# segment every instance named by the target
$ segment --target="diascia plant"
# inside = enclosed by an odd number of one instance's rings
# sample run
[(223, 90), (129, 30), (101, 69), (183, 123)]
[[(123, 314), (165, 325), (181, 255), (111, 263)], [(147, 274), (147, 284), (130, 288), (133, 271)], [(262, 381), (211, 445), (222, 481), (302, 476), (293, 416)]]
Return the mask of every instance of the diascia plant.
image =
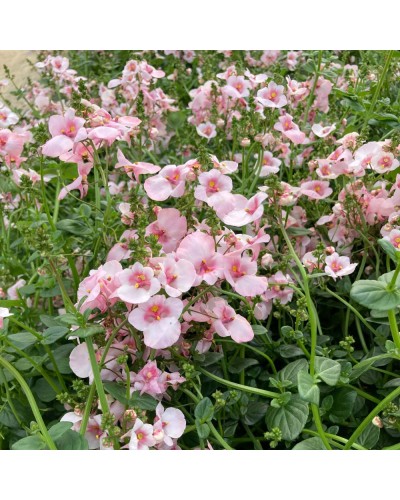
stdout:
[(399, 53), (363, 51), (184, 51), (42, 52), (32, 64), (35, 75), (20, 89), (7, 67), (0, 85), (0, 208), (2, 213), (0, 275), (0, 445), (7, 449), (124, 449), (128, 450), (245, 449), (400, 449), (400, 335), (398, 330), (400, 299), (400, 194)]

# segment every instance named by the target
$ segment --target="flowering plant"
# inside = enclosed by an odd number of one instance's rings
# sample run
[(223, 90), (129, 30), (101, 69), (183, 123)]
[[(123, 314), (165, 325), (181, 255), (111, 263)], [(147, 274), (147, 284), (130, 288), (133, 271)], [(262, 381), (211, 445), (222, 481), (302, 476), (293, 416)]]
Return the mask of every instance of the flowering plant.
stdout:
[(36, 77), (15, 91), (17, 103), (10, 101), (7, 89), (16, 83), (8, 68), (0, 88), (0, 207), (2, 214), (0, 272), (0, 444), (11, 449), (121, 449), (133, 450), (212, 449), (399, 449), (400, 432), (400, 335), (398, 330), (400, 299), (400, 135), (397, 75), (400, 69), (397, 52), (269, 51), (185, 51), (93, 52), (89, 61), (83, 52), (40, 52), (34, 66)]

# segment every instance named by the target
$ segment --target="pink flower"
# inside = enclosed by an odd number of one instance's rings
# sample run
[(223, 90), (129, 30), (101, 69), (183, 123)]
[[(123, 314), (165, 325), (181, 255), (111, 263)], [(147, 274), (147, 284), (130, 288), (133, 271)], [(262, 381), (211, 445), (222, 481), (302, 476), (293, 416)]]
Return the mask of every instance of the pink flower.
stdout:
[(118, 162), (114, 168), (123, 168), (129, 177), (132, 178), (132, 173), (133, 173), (137, 182), (139, 182), (139, 176), (143, 174), (154, 174), (160, 171), (161, 168), (152, 164), (144, 162), (132, 162), (127, 159), (119, 148), (117, 154)]
[(262, 167), (260, 173), (260, 178), (262, 178), (275, 173), (279, 172), (279, 166), (280, 166), (282, 162), (278, 158), (274, 158), (272, 153), (268, 151), (263, 152)]
[(292, 115), (286, 114), (279, 117), (278, 122), (274, 124), (274, 129), (279, 131), (290, 140), (295, 144), (302, 144), (304, 141), (306, 136), (292, 120)]
[(138, 417), (135, 422), (134, 426), (131, 432), (131, 438), (129, 444), (129, 450), (148, 450), (152, 446), (156, 445), (156, 441), (153, 435), (153, 426), (150, 424), (144, 424)]
[(126, 230), (122, 235), (119, 242), (114, 245), (109, 252), (107, 256), (107, 262), (113, 260), (120, 262), (122, 260), (128, 259), (132, 252), (129, 248), (129, 242), (138, 238), (136, 230)]
[[(101, 428), (102, 415), (95, 415), (90, 417), (86, 428), (85, 437), (88, 442), (88, 448), (91, 450), (102, 449), (102, 441), (108, 435)], [(60, 421), (64, 423), (64, 421), (73, 423), (71, 430), (79, 432), (81, 426), (83, 415), (78, 415), (74, 412), (68, 412), (62, 417)]]
[(326, 137), (336, 129), (336, 125), (334, 123), (330, 126), (325, 126), (325, 127), (321, 124), (314, 124), (311, 129), (314, 134), (318, 137), (322, 138)]
[(158, 275), (158, 279), (168, 295), (172, 297), (177, 297), (186, 292), (192, 287), (197, 277), (195, 268), (190, 261), (183, 259), (175, 260), (172, 258), (159, 258), (158, 261), (161, 269)]
[(53, 157), (57, 157), (72, 150), (74, 145), (74, 140), (82, 128), (85, 122), (84, 118), (75, 117), (75, 111), (71, 108), (66, 111), (64, 115), (54, 115), (49, 118), (49, 130), (53, 138), (46, 142), (42, 148), (42, 153), (46, 156)]
[(116, 275), (122, 271), (122, 267), (120, 263), (116, 261), (109, 261), (98, 269), (90, 271), (89, 276), (82, 281), (79, 286), (77, 295), (78, 301), (81, 305), (79, 311), (83, 312), (87, 309), (93, 309), (98, 308), (101, 312), (105, 312), (108, 306), (114, 304), (117, 300), (113, 295), (119, 283), (116, 279)]
[[(93, 383), (93, 373), (86, 342), (83, 342), (75, 347), (70, 353), (69, 360), (70, 367), (74, 374), (81, 378), (89, 378), (89, 383)], [(113, 381), (118, 377), (117, 370), (119, 369), (119, 365), (115, 357), (122, 353), (118, 350), (111, 348), (107, 354), (105, 361), (104, 367), (101, 371), (101, 376), (102, 380)], [(102, 356), (100, 349), (96, 352), (97, 362), (99, 362)]]
[(201, 124), (196, 127), (196, 129), (199, 135), (208, 139), (208, 140), (216, 136), (217, 135), (216, 130), (216, 126), (210, 122), (206, 122)]
[(232, 179), (226, 175), (223, 175), (218, 169), (213, 169), (208, 172), (204, 172), (200, 174), (198, 178), (200, 185), (196, 187), (195, 192), (195, 198), (205, 202), (212, 206), (212, 200), (221, 192), (231, 192), (232, 188)]
[(8, 317), (13, 315), (14, 314), (10, 313), (8, 308), (0, 307), (0, 329), (3, 328), (4, 320), (4, 318)]
[(261, 103), (264, 107), (279, 108), (283, 107), (287, 104), (287, 100), (283, 92), (284, 88), (282, 85), (278, 85), (274, 82), (269, 82), (268, 86), (258, 90), (257, 95), (257, 101)]
[(286, 304), (292, 300), (293, 294), (293, 289), (287, 286), (285, 286), (293, 282), (289, 275), (284, 275), (280, 270), (277, 273), (269, 278), (269, 289), (263, 294), (263, 298), (268, 301), (274, 299), (274, 300), (278, 299), (282, 304)]
[(232, 88), (236, 91), (238, 99), (239, 98), (241, 97), (245, 97), (249, 96), (249, 92), (250, 84), (243, 76), (237, 76), (233, 75), (227, 78), (227, 86)]
[(163, 384), (160, 380), (162, 373), (160, 369), (158, 369), (156, 361), (148, 361), (144, 367), (135, 375), (134, 374), (132, 378), (133, 386), (134, 390), (139, 390), (141, 395), (145, 393), (155, 396), (164, 392), (165, 392)]
[(263, 202), (269, 196), (265, 193), (259, 192), (248, 200), (243, 195), (231, 195), (230, 198), (217, 199), (213, 206), (217, 214), (225, 224), (232, 226), (239, 227), (243, 226), (258, 220), (262, 217), (264, 211)]
[(129, 269), (125, 269), (118, 274), (118, 281), (120, 285), (113, 294), (113, 297), (118, 297), (125, 302), (132, 304), (141, 304), (146, 302), (155, 294), (160, 290), (161, 286), (157, 278), (155, 278), (153, 269), (149, 267), (145, 267), (141, 264), (137, 262)]
[(146, 227), (146, 236), (151, 234), (156, 236), (158, 241), (162, 246), (164, 252), (168, 253), (175, 250), (179, 242), (185, 235), (187, 231), (187, 222), (185, 217), (175, 208), (166, 208), (160, 210), (157, 214), (157, 220)]
[(325, 261), (326, 265), (324, 271), (336, 281), (336, 278), (351, 274), (357, 266), (357, 264), (350, 264), (350, 258), (345, 256), (340, 257), (335, 251), (332, 255), (326, 257)]
[(267, 287), (267, 279), (264, 277), (255, 276), (257, 272), (257, 262), (252, 260), (248, 257), (233, 256), (224, 258), (224, 271), (226, 280), (227, 280), (237, 293), (246, 297), (253, 297), (257, 295), (260, 295), (266, 291)]
[(384, 239), (390, 242), (396, 249), (396, 250), (400, 250), (400, 230), (396, 229), (392, 229), (388, 235), (383, 237), (385, 238)]
[(149, 347), (156, 349), (163, 349), (172, 346), (179, 338), (181, 331), (181, 327), (179, 322), (179, 318), (183, 308), (183, 304), (181, 300), (176, 298), (166, 298), (161, 295), (156, 295), (148, 300), (145, 304), (141, 304), (129, 314), (128, 321), (138, 330), (143, 332), (144, 336), (144, 343)]
[(170, 407), (165, 410), (161, 403), (159, 403), (156, 408), (156, 417), (154, 425), (154, 434), (158, 443), (163, 441), (168, 446), (173, 446), (173, 440), (181, 437), (186, 427), (186, 421), (184, 415), (181, 410)]
[(217, 280), (223, 276), (223, 272), (221, 267), (220, 256), (216, 253), (214, 240), (211, 236), (199, 231), (197, 231), (183, 238), (176, 252), (176, 256), (180, 259), (184, 259), (189, 261), (193, 264), (197, 274), (197, 278), (194, 284), (195, 287), (200, 284), (203, 279), (205, 281), (212, 286)]
[(212, 320), (212, 324), (217, 334), (223, 337), (230, 336), (236, 343), (248, 342), (252, 340), (254, 336), (254, 333), (251, 326), (245, 318), (235, 312), (233, 308), (228, 305), (225, 300), (218, 298), (213, 298), (207, 304), (207, 308), (212, 312), (212, 316), (218, 318)]
[(18, 293), (18, 289), (23, 287), (24, 285), (25, 287), (26, 281), (23, 279), (18, 279), (12, 286), (7, 289), (7, 295), (8, 299), (13, 300), (19, 300), (20, 298), (19, 294)]
[(144, 184), (144, 188), (150, 199), (157, 201), (164, 201), (170, 197), (170, 196), (176, 198), (180, 197), (184, 194), (185, 186), (185, 182), (187, 171), (187, 167), (183, 166), (168, 165), (161, 170), (157, 175), (146, 179)]
[(382, 152), (372, 157), (371, 163), (372, 169), (379, 173), (383, 173), (394, 170), (400, 165), (399, 160), (395, 159), (393, 154), (389, 152)]
[(306, 196), (311, 199), (318, 200), (323, 199), (328, 197), (332, 194), (333, 190), (329, 186), (329, 182), (316, 180), (317, 181), (311, 181), (305, 182), (301, 184), (299, 193)]

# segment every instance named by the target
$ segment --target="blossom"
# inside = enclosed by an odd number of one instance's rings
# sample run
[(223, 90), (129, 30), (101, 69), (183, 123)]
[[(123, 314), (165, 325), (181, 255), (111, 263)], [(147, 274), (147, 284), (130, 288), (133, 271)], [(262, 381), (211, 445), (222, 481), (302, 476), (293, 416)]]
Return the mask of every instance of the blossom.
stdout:
[(131, 438), (129, 444), (129, 450), (147, 450), (156, 444), (156, 440), (153, 436), (153, 426), (150, 424), (144, 424), (138, 417), (135, 422), (134, 426), (131, 432)]
[(135, 390), (139, 390), (141, 395), (145, 393), (155, 396), (164, 392), (164, 388), (162, 383), (160, 379), (162, 372), (157, 366), (157, 361), (148, 361), (144, 367), (136, 374), (132, 375), (133, 389)]
[(354, 271), (358, 264), (357, 263), (351, 264), (349, 257), (344, 256), (340, 257), (335, 251), (333, 254), (326, 257), (325, 262), (326, 265), (324, 269), (325, 273), (332, 277), (335, 281), (336, 278), (351, 274)]
[(399, 160), (395, 159), (393, 154), (389, 152), (381, 152), (372, 157), (371, 161), (371, 165), (372, 169), (379, 173), (383, 173), (394, 170), (400, 165)]
[(252, 340), (254, 336), (254, 333), (251, 326), (245, 318), (240, 315), (236, 314), (235, 310), (227, 304), (225, 300), (218, 298), (210, 300), (207, 304), (207, 309), (209, 309), (213, 317), (212, 324), (216, 332), (219, 335), (223, 337), (230, 336), (236, 343), (248, 342)]
[(262, 217), (264, 211), (263, 202), (269, 196), (265, 193), (259, 192), (248, 200), (248, 199), (241, 195), (233, 195), (229, 198), (219, 199), (217, 201), (213, 206), (217, 214), (225, 224), (236, 227), (240, 227), (258, 220)]
[(214, 239), (210, 235), (197, 231), (185, 237), (181, 242), (176, 252), (176, 256), (180, 259), (184, 259), (190, 261), (193, 265), (197, 274), (197, 278), (193, 285), (196, 286), (200, 284), (203, 279), (205, 281), (212, 286), (223, 274), (220, 258), (216, 252)]
[(204, 172), (200, 174), (198, 178), (200, 185), (196, 187), (195, 192), (195, 198), (202, 201), (206, 202), (212, 206), (212, 202), (219, 193), (224, 192), (230, 192), (232, 189), (232, 180), (228, 175), (223, 175), (218, 169), (213, 169), (208, 172)]
[(154, 436), (157, 436), (157, 441), (160, 442), (162, 441), (169, 446), (173, 446), (173, 440), (181, 437), (186, 427), (186, 420), (181, 410), (172, 407), (165, 409), (161, 403), (159, 403), (156, 408), (156, 417), (154, 425)]
[(300, 187), (300, 194), (306, 196), (311, 199), (318, 200), (323, 199), (328, 197), (332, 194), (333, 190), (329, 186), (329, 182), (316, 180), (317, 181), (310, 181), (302, 183)]
[(147, 178), (144, 184), (144, 188), (150, 199), (157, 201), (163, 201), (170, 197), (170, 196), (176, 198), (180, 197), (184, 194), (185, 186), (185, 181), (187, 172), (187, 168), (184, 166), (169, 165), (161, 169), (161, 170), (157, 175)]
[(393, 229), (382, 239), (384, 239), (390, 242), (396, 249), (396, 250), (400, 250), (400, 230), (398, 229)]
[(181, 259), (176, 260), (172, 258), (161, 258), (157, 259), (160, 267), (160, 271), (158, 274), (158, 279), (168, 295), (172, 297), (177, 297), (191, 288), (196, 280), (197, 275), (193, 264), (189, 260)]
[(291, 115), (286, 114), (279, 117), (278, 122), (274, 124), (274, 129), (279, 131), (290, 140), (295, 144), (302, 144), (304, 141), (306, 136), (293, 121)]
[(325, 126), (325, 128), (322, 124), (318, 123), (320, 124), (314, 124), (311, 128), (312, 132), (318, 137), (323, 138), (327, 137), (330, 134), (336, 129), (336, 124), (333, 124), (329, 126)]
[(10, 313), (10, 312), (8, 308), (0, 307), (0, 328), (3, 328), (4, 320), (4, 318), (12, 316), (14, 314)]
[(210, 122), (206, 122), (201, 124), (196, 127), (197, 133), (201, 136), (207, 138), (208, 140), (216, 136), (217, 132), (216, 131), (216, 126)]
[(231, 285), (237, 293), (246, 297), (253, 297), (261, 294), (265, 292), (267, 288), (267, 280), (263, 277), (256, 276), (257, 268), (257, 262), (252, 260), (248, 257), (233, 256), (224, 258), (224, 270), (225, 278)]
[(154, 222), (149, 224), (146, 229), (146, 235), (153, 235), (157, 237), (157, 241), (162, 245), (164, 252), (168, 253), (175, 250), (179, 242), (185, 235), (187, 231), (187, 222), (185, 217), (175, 208), (167, 208), (157, 211), (157, 220)]
[(154, 174), (160, 171), (162, 169), (158, 166), (154, 165), (150, 163), (142, 162), (132, 162), (127, 159), (118, 147), (117, 155), (118, 161), (114, 168), (123, 168), (130, 178), (132, 178), (132, 173), (133, 173), (137, 182), (139, 182), (139, 176), (143, 174)]
[(279, 108), (283, 107), (287, 104), (287, 100), (283, 92), (284, 88), (282, 85), (276, 85), (276, 83), (271, 81), (268, 86), (258, 90), (257, 95), (257, 101), (261, 103), (264, 107)]
[(140, 263), (136, 262), (130, 269), (126, 269), (118, 273), (118, 282), (120, 286), (114, 292), (113, 297), (118, 297), (122, 300), (130, 304), (139, 304), (147, 302), (152, 295), (157, 294), (161, 287), (159, 280), (154, 277), (154, 270), (150, 267), (145, 267)]
[(179, 318), (183, 308), (183, 304), (181, 300), (176, 298), (166, 298), (161, 295), (156, 295), (143, 304), (141, 304), (129, 314), (128, 321), (138, 330), (143, 332), (144, 336), (144, 343), (149, 347), (156, 349), (163, 349), (172, 346), (179, 338), (181, 331), (181, 327), (179, 322)]

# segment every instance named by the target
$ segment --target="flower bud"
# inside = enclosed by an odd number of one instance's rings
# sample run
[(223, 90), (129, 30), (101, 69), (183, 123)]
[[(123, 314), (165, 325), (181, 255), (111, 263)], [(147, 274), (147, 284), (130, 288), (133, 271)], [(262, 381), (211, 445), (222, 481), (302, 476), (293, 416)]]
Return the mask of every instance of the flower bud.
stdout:
[(249, 138), (243, 138), (240, 143), (241, 146), (246, 148), (246, 147), (250, 146), (251, 142)]

